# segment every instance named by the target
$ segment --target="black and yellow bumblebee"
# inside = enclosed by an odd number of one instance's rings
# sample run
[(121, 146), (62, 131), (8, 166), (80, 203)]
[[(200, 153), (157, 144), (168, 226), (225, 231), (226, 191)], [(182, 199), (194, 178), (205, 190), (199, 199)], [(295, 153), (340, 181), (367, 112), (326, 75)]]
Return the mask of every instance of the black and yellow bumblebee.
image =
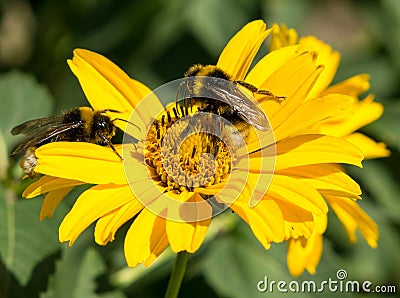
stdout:
[[(240, 132), (241, 136), (245, 139), (251, 126), (257, 129), (265, 131), (270, 129), (269, 123), (266, 116), (261, 108), (246, 94), (238, 87), (241, 86), (253, 93), (267, 96), (274, 100), (281, 101), (286, 98), (283, 96), (276, 96), (271, 92), (267, 90), (261, 90), (254, 86), (246, 82), (233, 79), (229, 74), (219, 67), (212, 65), (208, 65), (194, 64), (185, 74), (183, 106), (188, 107), (196, 106), (198, 111), (216, 114), (224, 118), (236, 127), (236, 133)], [(231, 135), (234, 139), (239, 136)]]
[(94, 110), (89, 107), (78, 107), (56, 116), (30, 120), (12, 128), (11, 133), (13, 135), (23, 134), (27, 137), (14, 149), (11, 155), (14, 159), (18, 159), (23, 156), (23, 160), (20, 162), (20, 166), (24, 171), (27, 176), (34, 176), (34, 169), (37, 164), (35, 150), (39, 147), (48, 143), (61, 141), (80, 142), (86, 142), (98, 144), (106, 144), (115, 152), (118, 157), (122, 158), (113, 145), (111, 141), (116, 132), (115, 121), (122, 121), (132, 123), (124, 119), (118, 118), (112, 119), (105, 113), (110, 112), (118, 113), (118, 111), (110, 109), (98, 110)]

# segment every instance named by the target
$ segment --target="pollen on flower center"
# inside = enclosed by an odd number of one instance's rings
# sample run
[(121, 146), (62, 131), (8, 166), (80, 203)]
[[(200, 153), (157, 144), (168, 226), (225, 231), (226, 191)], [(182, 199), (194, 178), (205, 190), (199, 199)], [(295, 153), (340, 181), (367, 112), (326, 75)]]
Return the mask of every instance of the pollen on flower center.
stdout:
[(180, 112), (174, 107), (166, 110), (154, 121), (149, 130), (145, 142), (145, 148), (144, 155), (147, 166), (154, 169), (158, 177), (168, 191), (179, 193), (186, 190), (190, 191), (197, 187), (206, 187), (211, 185), (220, 183), (226, 179), (231, 169), (231, 157), (230, 152), (225, 143), (213, 133), (209, 133), (211, 121), (207, 121), (207, 124), (192, 119), (193, 115), (188, 110), (181, 107)]

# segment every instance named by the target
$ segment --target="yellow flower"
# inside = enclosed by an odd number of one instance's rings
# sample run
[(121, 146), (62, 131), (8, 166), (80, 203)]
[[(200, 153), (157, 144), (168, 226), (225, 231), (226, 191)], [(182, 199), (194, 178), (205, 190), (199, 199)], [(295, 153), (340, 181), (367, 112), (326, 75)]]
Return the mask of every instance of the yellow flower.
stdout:
[[(321, 94), (331, 74), (326, 75), (326, 67), (318, 62), (319, 51), (302, 49), (300, 45), (287, 46), (273, 51), (264, 57), (250, 70), (250, 66), (259, 48), (270, 32), (262, 21), (254, 21), (242, 28), (229, 42), (221, 54), (216, 65), (236, 80), (242, 80), (286, 98), (282, 103), (263, 95), (256, 95), (256, 99), (269, 119), (272, 130), (263, 134), (255, 129), (250, 129), (246, 144), (248, 154), (238, 155), (237, 162), (223, 146), (217, 147), (214, 175), (203, 185), (190, 185), (176, 183), (166, 164), (160, 162), (160, 150), (157, 142), (174, 127), (182, 134), (178, 124), (181, 117), (174, 112), (175, 98), (171, 98), (171, 104), (164, 108), (143, 84), (131, 79), (114, 64), (101, 55), (85, 50), (75, 50), (73, 59), (69, 63), (73, 73), (77, 76), (89, 102), (96, 109), (111, 109), (121, 111), (117, 116), (129, 121), (133, 111), (140, 132), (125, 125), (119, 127), (140, 141), (135, 150), (131, 144), (115, 145), (116, 149), (124, 156), (123, 164), (110, 148), (86, 143), (58, 142), (45, 145), (37, 149), (38, 164), (34, 171), (45, 175), (26, 189), (23, 196), (30, 198), (46, 193), (40, 217), (51, 216), (56, 206), (74, 186), (85, 183), (95, 184), (79, 196), (73, 207), (63, 220), (59, 230), (60, 241), (69, 241), (71, 246), (82, 231), (95, 222), (95, 241), (102, 245), (112, 241), (118, 228), (130, 219), (134, 219), (125, 237), (125, 255), (129, 267), (143, 262), (148, 267), (169, 245), (174, 252), (185, 251), (194, 253), (202, 243), (212, 218), (211, 198), (215, 197), (215, 204), (225, 204), (246, 222), (262, 245), (268, 249), (272, 243), (292, 239), (312, 239), (315, 231), (324, 233), (328, 208), (324, 197), (339, 196), (354, 204), (361, 193), (359, 186), (339, 167), (339, 163), (361, 166), (363, 155), (359, 148), (343, 138), (318, 132), (318, 123), (344, 117), (354, 100), (350, 95), (332, 92)], [(191, 169), (200, 165), (197, 154), (209, 152), (213, 144), (203, 133), (192, 134), (179, 149), (181, 160)], [(164, 109), (154, 123), (151, 114)], [(311, 267), (319, 260), (310, 260)]]
[[(324, 72), (319, 79), (319, 86), (315, 86), (308, 96), (308, 99), (327, 96), (331, 94), (343, 94), (353, 97), (353, 103), (347, 107), (346, 112), (339, 116), (326, 119), (314, 124), (309, 131), (341, 138), (352, 143), (361, 149), (365, 158), (387, 157), (390, 153), (384, 143), (378, 143), (361, 133), (354, 131), (378, 119), (383, 114), (383, 105), (373, 101), (374, 95), (369, 95), (361, 101), (358, 97), (369, 90), (369, 76), (365, 74), (356, 75), (344, 81), (330, 86), (339, 65), (340, 55), (328, 45), (312, 36), (297, 38), (297, 34), (294, 29), (288, 29), (284, 24), (280, 27), (275, 24), (271, 44), (271, 50), (275, 50), (292, 45), (297, 45), (300, 51), (314, 51), (318, 52), (317, 63), (325, 66)], [(377, 248), (377, 241), (379, 233), (376, 223), (360, 208), (356, 202), (341, 194), (323, 193), (324, 197), (332, 208), (346, 229), (350, 242), (356, 242), (356, 230), (359, 229), (369, 245), (373, 248)], [(315, 229), (309, 239), (302, 237), (295, 239), (290, 239), (287, 258), (289, 269), (293, 275), (299, 275), (306, 269), (313, 275), (322, 253), (323, 243), (322, 235), (325, 231), (327, 220), (326, 214), (317, 221), (324, 221), (320, 229)], [(301, 179), (308, 178), (307, 175), (296, 175)]]

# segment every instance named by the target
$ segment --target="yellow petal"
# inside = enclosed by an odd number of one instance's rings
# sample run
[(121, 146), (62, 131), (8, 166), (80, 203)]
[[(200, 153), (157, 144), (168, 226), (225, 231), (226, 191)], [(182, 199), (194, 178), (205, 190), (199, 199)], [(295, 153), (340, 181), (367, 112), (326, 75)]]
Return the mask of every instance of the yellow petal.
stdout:
[(153, 168), (148, 168), (144, 161), (143, 155), (134, 153), (133, 155), (131, 150), (124, 150), (124, 156), (123, 167), (124, 165), (126, 175), (130, 184), (139, 183), (143, 183), (143, 181), (151, 180), (151, 185), (154, 185), (154, 181), (158, 175), (151, 169)]
[[(166, 110), (155, 93), (149, 91), (147, 87), (143, 85), (138, 85), (139, 92), (147, 93), (139, 103), (135, 107), (135, 108), (130, 115), (129, 121), (136, 125), (126, 124), (125, 128), (120, 126), (119, 127), (126, 133), (132, 136), (138, 140), (142, 140), (146, 138), (146, 135), (150, 125), (153, 123), (154, 119), (161, 117), (161, 113), (166, 115), (165, 109)], [(174, 102), (169, 105), (175, 107)], [(160, 90), (157, 91), (160, 93)], [(135, 84), (139, 84), (138, 82)]]
[(126, 204), (106, 215), (100, 218), (97, 222), (95, 228), (95, 242), (101, 245), (105, 245), (109, 242), (113, 241), (115, 234), (120, 227), (126, 222), (132, 218), (145, 207), (136, 199), (132, 198), (130, 202)]
[(290, 239), (289, 241), (287, 257), (287, 262), (290, 273), (294, 276), (297, 277), (301, 275), (305, 269), (311, 274), (315, 274), (317, 266), (321, 257), (322, 253), (323, 243), (323, 239), (322, 235), (317, 233), (313, 233), (310, 238), (307, 239), (303, 237), (296, 239)]
[(85, 191), (78, 198), (70, 212), (65, 217), (59, 228), (59, 238), (60, 242), (70, 241), (70, 245), (72, 245), (79, 235), (94, 221), (120, 207), (132, 201), (133, 199), (129, 186), (123, 186), (108, 184), (106, 185), (96, 185)]
[(309, 100), (302, 104), (294, 111), (287, 118), (278, 128), (274, 130), (275, 140), (278, 141), (291, 135), (295, 135), (296, 133), (301, 132), (308, 127), (318, 122), (347, 112), (346, 110), (354, 100), (349, 96), (338, 94), (333, 94), (323, 97)]
[(309, 237), (313, 227), (312, 217), (311, 213), (304, 209), (293, 204), (266, 195), (258, 202), (253, 207), (249, 207), (249, 199), (254, 189), (247, 187), (242, 191), (241, 196), (229, 207), (233, 210), (248, 224), (259, 241), (268, 249), (271, 242), (280, 242), (291, 237), (295, 237), (304, 236)]
[(324, 70), (318, 79), (316, 83), (307, 98), (313, 98), (320, 95), (331, 83), (336, 73), (340, 60), (340, 55), (337, 51), (333, 51), (331, 47), (320, 40), (313, 36), (309, 36), (300, 38), (299, 43), (299, 51), (315, 51), (317, 54), (316, 63), (319, 65), (324, 65)]
[(262, 43), (271, 31), (271, 29), (267, 30), (264, 21), (258, 20), (249, 23), (242, 28), (228, 43), (222, 52), (217, 63), (217, 66), (223, 69), (234, 78), (237, 80), (243, 80), (258, 50)]
[(282, 212), (284, 223), (285, 235), (285, 239), (304, 237), (309, 238), (313, 230), (314, 225), (313, 216), (310, 212), (291, 203), (286, 202), (278, 200), (275, 200)]
[(254, 67), (251, 69), (246, 77), (246, 82), (258, 87), (264, 86), (264, 82), (273, 74), (294, 58), (298, 56), (298, 46), (289, 46), (280, 49), (276, 51), (271, 52), (266, 55), (256, 63)]
[(276, 144), (276, 169), (280, 169), (302, 165), (324, 163), (346, 163), (362, 167), (361, 162), (363, 158), (362, 152), (354, 145), (342, 139), (334, 137), (322, 135), (302, 135), (286, 139)]
[(265, 248), (269, 249), (271, 242), (282, 242), (284, 239), (284, 224), (282, 212), (277, 203), (273, 200), (266, 198), (262, 200), (254, 207), (250, 208), (248, 202), (248, 198), (244, 193), (239, 199), (229, 207), (244, 220), (250, 227), (256, 237)]
[(73, 188), (74, 187), (64, 187), (66, 188), (62, 188), (55, 190), (51, 191), (45, 196), (40, 213), (40, 220), (43, 221), (45, 217), (53, 218), (52, 217), (54, 212), (56, 208), (59, 204), (65, 197)]
[(124, 245), (124, 251), (126, 260), (129, 267), (134, 267), (140, 263), (144, 263), (148, 267), (154, 259), (167, 247), (168, 243), (165, 226), (165, 219), (154, 214), (146, 209), (143, 209), (130, 227), (126, 235)]
[(332, 208), (345, 228), (347, 232), (350, 242), (356, 242), (356, 230), (359, 229), (361, 233), (369, 245), (373, 248), (377, 248), (377, 241), (379, 237), (379, 232), (378, 228), (376, 224), (360, 207), (357, 203), (349, 199), (335, 196), (325, 196), (329, 203)]
[(236, 168), (236, 166), (230, 175), (228, 180), (223, 183), (217, 184), (211, 188), (220, 190), (214, 196), (218, 201), (228, 206), (234, 203), (239, 197), (245, 198), (249, 207), (255, 206), (264, 196), (272, 179), (273, 173), (273, 166), (270, 173), (260, 173), (260, 170), (253, 173), (249, 172), (247, 167), (245, 164), (243, 169)]
[(315, 64), (315, 53), (311, 52), (298, 53), (298, 46), (293, 46), (284, 48), (271, 52), (258, 62), (246, 78), (246, 81), (263, 90), (268, 90), (277, 96), (284, 96), (287, 98), (281, 102), (276, 100), (272, 100), (271, 97), (256, 95), (257, 100), (269, 118), (274, 129), (292, 112), (303, 102), (311, 90), (318, 77), (324, 68)]
[(82, 49), (75, 49), (73, 58), (68, 63), (72, 71), (77, 77), (86, 96), (93, 108), (100, 110), (110, 108), (117, 110), (122, 113), (130, 113), (143, 97), (143, 89), (139, 89), (131, 78), (115, 64), (104, 56), (88, 50)]
[(342, 139), (334, 137), (322, 135), (302, 135), (286, 139), (281, 141), (276, 144), (276, 156), (270, 154), (275, 152), (269, 148), (265, 148), (257, 152), (250, 154), (251, 161), (250, 165), (255, 168), (250, 168), (250, 172), (258, 172), (263, 171), (260, 165), (264, 163), (271, 164), (275, 161), (275, 170), (280, 170), (293, 167), (305, 165), (325, 163), (344, 163), (351, 164), (362, 167), (361, 162), (363, 158), (361, 150), (354, 145)]
[[(286, 52), (284, 47), (282, 50), (277, 50), (268, 55), (274, 55), (283, 51), (282, 59), (279, 54), (277, 58), (285, 60), (274, 73), (267, 77), (263, 76), (264, 69), (268, 67), (267, 65), (256, 66), (249, 75), (250, 79), (258, 88), (271, 91), (278, 96), (284, 96), (287, 98), (281, 102), (274, 100), (267, 96), (258, 98), (258, 102), (270, 120), (270, 124), (274, 131), (285, 122), (288, 117), (293, 114), (304, 101), (323, 69), (323, 67), (315, 66), (313, 53), (303, 53), (292, 56), (292, 50)], [(255, 136), (251, 134), (247, 145), (250, 151), (258, 145), (258, 140)], [(260, 85), (256, 81), (260, 79), (264, 82)]]
[[(302, 37), (298, 42), (298, 51), (303, 52), (308, 51), (317, 53), (316, 58), (317, 56), (316, 63), (319, 65), (323, 65), (325, 69), (319, 78), (308, 96), (310, 98), (320, 95), (329, 85), (333, 79), (336, 73), (340, 60), (340, 54), (332, 49), (330, 46), (313, 36), (309, 36), (307, 37)], [(294, 29), (288, 29), (284, 24), (280, 27), (274, 23), (271, 44), (271, 51), (296, 44), (298, 38), (297, 33)]]
[(360, 148), (364, 155), (365, 159), (369, 159), (382, 157), (386, 157), (390, 155), (390, 151), (386, 148), (386, 144), (381, 142), (379, 143), (376, 142), (372, 139), (360, 133), (353, 133), (345, 138), (345, 140), (355, 145), (359, 148)]
[(47, 175), (42, 177), (38, 180), (29, 185), (23, 192), (22, 196), (26, 198), (32, 198), (42, 194), (61, 189), (68, 187), (71, 187), (79, 185), (84, 184), (83, 182), (76, 180), (65, 179), (56, 177), (48, 176)]
[(277, 200), (279, 200), (293, 204), (310, 212), (319, 215), (328, 212), (328, 208), (325, 202), (320, 193), (308, 184), (303, 181), (290, 177), (275, 174), (273, 178), (272, 182), (268, 190), (267, 195)]
[(279, 49), (293, 45), (295, 45), (298, 41), (298, 35), (296, 31), (292, 28), (289, 29), (285, 24), (281, 24), (281, 27), (277, 24), (273, 24), (272, 29), (273, 29), (272, 34), (271, 40), (270, 49), (271, 52)]
[(48, 175), (66, 179), (79, 180), (86, 183), (99, 184), (115, 183), (116, 184), (127, 184), (123, 166), (120, 158), (109, 148), (89, 143), (79, 142), (53, 142), (40, 147), (35, 152), (38, 158), (38, 164), (34, 171)]
[(326, 229), (327, 225), (327, 215), (317, 216), (315, 214), (313, 215), (314, 221), (313, 232), (309, 238), (301, 237), (297, 239), (289, 239), (287, 258), (288, 267), (291, 274), (296, 277), (302, 274), (305, 269), (311, 274), (315, 274), (316, 268), (318, 264), (322, 254), (323, 244), (323, 238), (322, 236)]
[[(92, 107), (97, 110), (110, 109), (117, 110), (119, 113), (108, 112), (114, 118), (121, 118), (129, 121), (133, 110), (143, 98), (151, 92), (149, 88), (137, 81), (132, 79), (115, 64), (103, 56), (94, 52), (82, 49), (75, 49), (73, 60), (67, 60), (72, 71), (77, 77), (86, 96)], [(156, 97), (154, 97), (153, 106), (157, 112), (163, 107)], [(116, 121), (114, 124), (124, 131), (127, 126), (126, 122)], [(137, 119), (134, 123), (144, 128), (143, 124)]]
[[(203, 205), (204, 199), (198, 194), (194, 194), (186, 200), (186, 204), (182, 205), (185, 209), (179, 210), (184, 214), (181, 214), (180, 218), (189, 218), (192, 220), (196, 218), (198, 212), (197, 207), (203, 209), (199, 212), (201, 213), (205, 213), (204, 207), (208, 205), (208, 218), (203, 220), (188, 222), (174, 220), (176, 217), (174, 209), (171, 214), (170, 206), (168, 209), (166, 224), (166, 231), (171, 248), (175, 252), (186, 251), (192, 253), (198, 250), (204, 239), (206, 233), (211, 222), (212, 212), (212, 208), (208, 203)], [(204, 219), (204, 214), (199, 216)], [(194, 203), (199, 203), (198, 206)]]
[(369, 90), (370, 86), (369, 79), (370, 81), (370, 76), (367, 74), (359, 74), (329, 87), (321, 94), (323, 95), (330, 94), (334, 93), (345, 94), (356, 98), (363, 93)]
[[(167, 248), (169, 243), (167, 238), (166, 235), (159, 235), (158, 233), (158, 238), (156, 238), (156, 241), (151, 240), (150, 245), (150, 254), (145, 260), (143, 263), (145, 267), (149, 267), (161, 254)], [(157, 226), (154, 227), (157, 228)], [(155, 237), (151, 238), (154, 239), (154, 238)]]
[(240, 157), (247, 156), (249, 153), (257, 151), (261, 148), (270, 148), (271, 151), (275, 150), (275, 135), (273, 130), (262, 131), (253, 129), (252, 128), (249, 132), (248, 137), (246, 141), (246, 147), (242, 147), (246, 149), (245, 153), (244, 151), (243, 153), (240, 148), (237, 152), (237, 156)]
[(273, 111), (266, 105), (273, 100), (268, 99), (260, 103), (265, 112), (269, 117), (273, 129), (275, 129), (285, 121), (298, 107), (305, 100), (319, 76), (323, 70), (323, 66), (315, 66), (313, 53), (303, 53), (286, 64), (274, 73), (260, 88), (272, 91), (275, 95), (286, 96), (286, 99), (282, 101), (281, 106), (275, 111)]
[(361, 194), (361, 190), (358, 184), (349, 176), (338, 167), (332, 164), (318, 164), (314, 165), (308, 165), (284, 169), (275, 171), (276, 174), (293, 177), (305, 181), (320, 192), (320, 193), (325, 194), (345, 196), (358, 199)]
[(336, 121), (332, 120), (328, 120), (326, 123), (322, 122), (319, 129), (319, 133), (335, 136), (343, 137), (372, 122), (379, 118), (383, 112), (383, 105), (379, 103), (373, 101), (373, 96), (369, 96), (361, 102), (355, 104), (350, 108), (351, 114), (342, 117)]

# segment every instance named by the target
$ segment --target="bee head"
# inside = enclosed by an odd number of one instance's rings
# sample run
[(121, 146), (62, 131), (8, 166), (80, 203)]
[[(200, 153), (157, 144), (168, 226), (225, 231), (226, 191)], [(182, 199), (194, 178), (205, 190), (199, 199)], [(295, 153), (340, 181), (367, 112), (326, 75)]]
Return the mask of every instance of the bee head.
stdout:
[(104, 114), (99, 113), (94, 115), (93, 120), (93, 131), (97, 134), (101, 134), (107, 138), (110, 139), (115, 133), (115, 126), (111, 120), (108, 116)]

